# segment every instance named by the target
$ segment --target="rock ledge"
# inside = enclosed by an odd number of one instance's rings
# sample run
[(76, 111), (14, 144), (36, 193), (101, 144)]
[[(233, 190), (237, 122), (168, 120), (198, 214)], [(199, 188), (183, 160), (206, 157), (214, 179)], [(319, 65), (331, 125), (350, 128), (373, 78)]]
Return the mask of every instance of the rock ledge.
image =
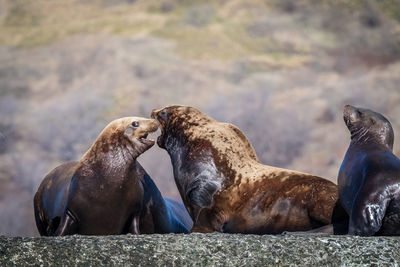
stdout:
[(187, 235), (179, 234), (133, 236), (135, 235), (97, 237), (81, 236), (73, 236), (57, 238), (36, 238), (6, 237), (0, 236), (0, 266), (20, 265), (57, 265), (88, 265), (92, 266), (107, 265), (124, 265), (145, 266), (154, 265), (173, 266), (190, 265), (203, 266), (210, 265), (227, 266), (306, 265), (329, 266), (375, 264), (379, 266), (383, 264), (398, 266), (400, 259), (400, 237), (368, 237), (297, 235), (258, 236), (254, 235), (226, 234), (212, 233), (214, 234), (193, 234)]

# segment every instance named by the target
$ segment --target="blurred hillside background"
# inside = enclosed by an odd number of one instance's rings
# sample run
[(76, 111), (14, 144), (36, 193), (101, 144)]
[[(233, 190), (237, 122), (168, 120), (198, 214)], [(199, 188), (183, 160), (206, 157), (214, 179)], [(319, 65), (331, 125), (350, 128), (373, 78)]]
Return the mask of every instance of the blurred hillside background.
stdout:
[[(400, 156), (400, 0), (222, 0), (206, 1), (172, 0), (0, 0), (0, 235), (38, 236), (33, 215), (33, 196), (44, 176), (53, 168), (66, 161), (79, 160), (108, 122), (122, 116), (149, 116), (152, 109), (171, 104), (182, 104), (194, 106), (218, 120), (234, 123), (246, 134), (254, 146), (261, 161), (266, 164), (312, 173), (336, 182), (337, 172), (349, 143), (349, 135), (342, 118), (343, 105), (348, 104), (371, 108), (384, 114), (392, 123), (396, 133), (395, 153)], [(156, 146), (139, 158), (165, 196), (180, 199), (174, 183), (169, 157), (165, 151)]]

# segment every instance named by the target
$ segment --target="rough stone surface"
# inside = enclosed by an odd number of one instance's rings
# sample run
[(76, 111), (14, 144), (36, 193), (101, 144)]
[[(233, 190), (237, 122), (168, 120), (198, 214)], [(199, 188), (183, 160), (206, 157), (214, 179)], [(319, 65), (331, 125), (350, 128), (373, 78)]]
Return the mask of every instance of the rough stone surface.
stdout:
[(296, 265), (319, 266), (388, 265), (397, 266), (400, 261), (400, 238), (392, 237), (366, 237), (299, 235), (262, 236), (248, 235), (215, 234), (196, 234), (184, 235), (170, 234), (166, 235), (116, 236), (99, 237), (75, 236), (56, 238), (40, 238), (0, 237), (0, 266), (26, 266), (30, 265), (73, 266), (123, 265), (146, 266), (152, 265), (173, 266), (189, 265), (202, 266), (259, 266), (274, 265), (279, 266)]

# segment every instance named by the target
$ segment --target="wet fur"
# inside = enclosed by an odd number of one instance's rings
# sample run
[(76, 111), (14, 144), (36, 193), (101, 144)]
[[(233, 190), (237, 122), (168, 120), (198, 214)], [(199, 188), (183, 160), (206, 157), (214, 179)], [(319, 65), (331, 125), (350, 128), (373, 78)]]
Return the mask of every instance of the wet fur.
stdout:
[(144, 194), (142, 201), (142, 209), (140, 219), (140, 227), (141, 233), (149, 234), (154, 233), (164, 234), (165, 233), (188, 233), (192, 227), (193, 223), (183, 204), (177, 201), (163, 197), (153, 181), (147, 173), (146, 174), (143, 169), (144, 174), (142, 178), (143, 182)]
[[(190, 218), (184, 209), (172, 209), (168, 204), (170, 200), (164, 199), (154, 183), (136, 159), (145, 149), (137, 146), (124, 136), (126, 125), (130, 125), (131, 121), (123, 119), (114, 122), (107, 126), (99, 136), (96, 141), (79, 162), (72, 162), (63, 164), (52, 171), (45, 177), (34, 197), (34, 206), (36, 222), (40, 234), (46, 236), (55, 235), (80, 234), (97, 235), (133, 233), (164, 233), (168, 232), (181, 233), (187, 233), (192, 226)], [(153, 126), (138, 130), (134, 133), (141, 135), (147, 131), (155, 129)], [(181, 218), (187, 218), (183, 223)]]
[(280, 233), (284, 231), (301, 231), (313, 229), (330, 223), (333, 208), (338, 198), (337, 186), (333, 183), (319, 177), (294, 171), (277, 168), (261, 164), (258, 160), (253, 148), (247, 139), (239, 129), (233, 125), (216, 121), (191, 107), (173, 106), (152, 112), (152, 118), (158, 118), (163, 128), (163, 132), (158, 141), (159, 146), (165, 148), (169, 153), (173, 167), (175, 180), (181, 196), (195, 223), (192, 231), (203, 232), (218, 231), (222, 232), (264, 234), (271, 233)]
[(350, 217), (349, 227), (349, 234), (368, 236), (373, 235), (400, 235), (400, 160), (392, 152), (394, 137), (394, 133), (389, 121), (380, 114), (370, 110), (357, 108), (350, 106), (346, 106), (344, 112), (344, 120), (350, 131), (351, 135), (351, 141), (340, 169), (338, 177), (340, 200), (342, 205)]

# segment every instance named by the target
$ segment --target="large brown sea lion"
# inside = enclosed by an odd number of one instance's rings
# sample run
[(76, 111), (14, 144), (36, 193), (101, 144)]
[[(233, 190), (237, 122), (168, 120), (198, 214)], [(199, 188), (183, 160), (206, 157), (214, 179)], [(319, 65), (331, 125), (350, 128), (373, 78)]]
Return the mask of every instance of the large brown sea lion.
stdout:
[(147, 139), (148, 134), (157, 130), (159, 125), (155, 120), (133, 117), (128, 117), (113, 121), (103, 130), (94, 143), (79, 162), (71, 162), (63, 164), (51, 171), (43, 180), (34, 198), (34, 206), (36, 223), (40, 234), (48, 236), (53, 235), (85, 234), (90, 235), (102, 235), (132, 233), (185, 233), (192, 228), (192, 222), (183, 205), (173, 200), (163, 198), (153, 181), (139, 163), (136, 161), (137, 157), (154, 145), (154, 140)]
[(392, 127), (389, 121), (382, 115), (373, 111), (346, 105), (344, 109), (344, 120), (351, 134), (351, 141), (341, 166), (338, 177), (339, 194), (341, 203), (344, 208), (350, 216), (349, 229), (348, 233), (351, 234), (367, 236), (370, 235), (400, 235), (400, 159), (392, 153), (394, 139), (394, 135)]
[(274, 167), (261, 164), (258, 160), (255, 151), (243, 133), (234, 125), (219, 122), (205, 115), (195, 108), (183, 106), (170, 106), (159, 110), (153, 110), (151, 115), (159, 121), (162, 127), (162, 132), (158, 139), (158, 145), (168, 151), (173, 167), (175, 181), (185, 205), (194, 221), (193, 231), (202, 232), (210, 232), (214, 231), (236, 233), (275, 234), (285, 231), (305, 231), (330, 224), (332, 211), (338, 198), (337, 186), (328, 180), (308, 174)]

